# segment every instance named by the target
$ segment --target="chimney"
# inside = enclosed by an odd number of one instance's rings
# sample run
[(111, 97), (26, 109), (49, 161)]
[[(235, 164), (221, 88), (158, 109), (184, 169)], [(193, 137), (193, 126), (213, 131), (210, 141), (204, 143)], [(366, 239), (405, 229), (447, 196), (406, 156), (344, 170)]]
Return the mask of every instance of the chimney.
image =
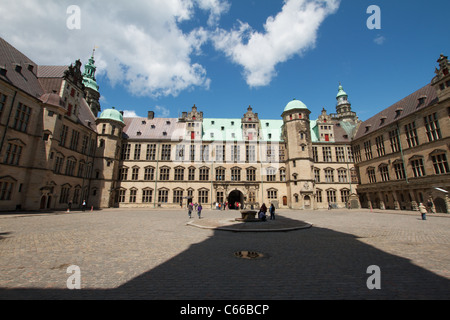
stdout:
[(155, 115), (156, 114), (152, 111), (148, 111), (148, 118), (149, 120), (153, 120)]

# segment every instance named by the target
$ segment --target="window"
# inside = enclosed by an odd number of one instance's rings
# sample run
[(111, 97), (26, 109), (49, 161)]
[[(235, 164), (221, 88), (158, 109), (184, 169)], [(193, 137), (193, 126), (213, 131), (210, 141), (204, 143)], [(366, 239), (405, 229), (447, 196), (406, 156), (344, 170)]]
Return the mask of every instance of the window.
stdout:
[(202, 181), (208, 181), (209, 179), (209, 168), (203, 167), (204, 168), (200, 168), (199, 173), (199, 180)]
[(346, 183), (348, 182), (348, 178), (347, 171), (346, 169), (338, 169), (338, 182), (342, 183)]
[(391, 147), (391, 151), (394, 153), (400, 151), (400, 146), (399, 135), (398, 129), (395, 129), (389, 132), (389, 138)]
[(400, 180), (405, 179), (406, 176), (403, 162), (399, 161), (395, 162), (394, 163), (394, 169), (396, 176), (397, 180)]
[(423, 159), (419, 158), (421, 159), (417, 159), (411, 160), (411, 165), (413, 172), (414, 177), (420, 177), (425, 176), (425, 172), (423, 163)]
[(0, 94), (0, 119), (1, 121), (2, 114), (6, 104), (7, 96), (1, 93)]
[(435, 174), (442, 174), (449, 173), (449, 166), (447, 160), (446, 154), (444, 153), (440, 153), (442, 154), (436, 154), (431, 156), (432, 161), (435, 172)]
[(176, 147), (175, 160), (178, 161), (184, 161), (185, 150), (185, 146), (183, 145), (177, 145)]
[(323, 202), (322, 197), (322, 190), (318, 189), (316, 191), (316, 200), (318, 203), (322, 203)]
[(323, 170), (325, 171), (325, 181), (329, 183), (330, 182), (334, 182), (334, 170), (332, 169), (327, 169)]
[(217, 162), (224, 162), (225, 160), (225, 146), (223, 145), (216, 145), (216, 156), (215, 158)]
[(336, 191), (334, 190), (327, 190), (327, 202), (330, 203), (336, 203)]
[(252, 168), (248, 168), (247, 171), (247, 181), (253, 182), (256, 181), (256, 169)]
[(125, 202), (126, 194), (126, 190), (122, 189), (120, 190), (119, 191), (119, 195), (118, 199), (119, 203), (123, 203)]
[(251, 191), (250, 191), (248, 195), (248, 202), (252, 203), (256, 202), (256, 197), (255, 192)]
[(199, 190), (198, 192), (198, 196), (199, 204), (204, 204), (209, 202), (209, 194), (208, 190)]
[(158, 195), (158, 202), (161, 203), (168, 203), (168, 190), (164, 189), (160, 189), (162, 190), (159, 190)]
[(225, 169), (221, 168), (217, 168), (216, 171), (216, 181), (224, 181), (225, 179)]
[(69, 176), (74, 176), (74, 172), (76, 164), (76, 159), (72, 157), (70, 158), (68, 158), (67, 161), (65, 174)]
[(246, 162), (251, 163), (257, 162), (256, 161), (256, 153), (255, 146), (253, 145), (246, 145)]
[[(175, 173), (174, 180), (177, 181), (183, 181), (184, 179), (184, 171), (185, 169), (181, 167), (177, 168), (175, 168)], [(174, 202), (177, 203), (179, 202)]]
[(374, 183), (378, 182), (376, 180), (375, 168), (372, 167), (367, 169), (367, 174), (369, 179), (369, 183)]
[(69, 186), (66, 185), (61, 187), (61, 192), (59, 202), (61, 204), (67, 204), (69, 202), (70, 190), (70, 186)]
[(120, 167), (119, 174), (119, 180), (122, 181), (126, 181), (128, 177), (128, 168), (123, 168), (125, 167), (121, 168)]
[(203, 147), (202, 145), (202, 151), (201, 158), (202, 156), (202, 161), (205, 162), (209, 161), (209, 147), (208, 145), (204, 145)]
[(147, 145), (146, 160), (151, 161), (155, 161), (156, 159), (156, 144), (149, 144)]
[(85, 163), (84, 161), (80, 161), (78, 168), (78, 172), (77, 176), (82, 178), (84, 175)]
[(437, 113), (424, 117), (424, 121), (426, 129), (428, 140), (430, 142), (440, 139), (441, 139), (441, 134), (439, 124), (437, 117)]
[(137, 144), (135, 145), (134, 156), (134, 160), (140, 160), (141, 152), (141, 144)]
[(389, 181), (390, 179), (389, 173), (389, 169), (388, 165), (380, 165), (379, 169), (380, 171), (382, 181), (385, 182)]
[(382, 134), (381, 136), (376, 137), (375, 142), (376, 140), (376, 149), (378, 157), (384, 156), (385, 154), (384, 138)]
[(267, 191), (268, 193), (268, 199), (277, 199), (277, 190), (271, 189), (273, 190), (269, 190)]
[(139, 174), (139, 167), (133, 167), (132, 170), (132, 180), (134, 181), (138, 180)]
[(173, 193), (173, 203), (175, 204), (182, 203), (183, 199), (183, 190), (174, 190)]
[(326, 162), (331, 162), (332, 160), (332, 158), (331, 147), (323, 147), (323, 161)]
[(0, 181), (0, 201), (7, 201), (11, 200), (14, 184), (10, 182), (4, 181)]
[(353, 163), (354, 161), (354, 159), (352, 147), (347, 147), (347, 151), (348, 161), (349, 162)]
[(80, 133), (78, 131), (74, 130), (72, 130), (72, 135), (70, 145), (69, 149), (70, 148), (72, 150), (77, 151), (78, 146), (79, 138)]
[(60, 137), (60, 145), (64, 147), (66, 143), (68, 132), (68, 127), (64, 125), (63, 125)]
[(316, 168), (314, 170), (315, 181), (316, 183), (320, 183), (320, 169)]
[(150, 181), (154, 180), (154, 175), (155, 169), (152, 167), (146, 167), (144, 173), (144, 180), (146, 181)]
[(417, 146), (419, 144), (416, 127), (414, 120), (413, 122), (406, 125), (405, 126), (406, 137), (409, 149), (410, 148)]
[(170, 172), (170, 168), (166, 167), (162, 167), (160, 170), (160, 181), (168, 181), (169, 179)]
[(336, 153), (336, 158), (337, 162), (345, 162), (345, 158), (344, 147), (336, 147), (335, 151)]
[(163, 146), (162, 144), (161, 160), (164, 161), (170, 161), (171, 159), (171, 145), (164, 144)]
[(266, 151), (266, 157), (268, 162), (274, 162), (276, 161), (276, 157), (275, 148), (274, 146), (268, 145)]
[(231, 161), (235, 163), (240, 161), (240, 146), (236, 145), (232, 145), (231, 148)]
[(14, 165), (19, 165), (20, 157), (21, 159), (22, 150), (22, 146), (21, 146), (14, 144), (8, 143), (6, 150), (4, 161), (5, 164)]
[(149, 189), (144, 189), (142, 192), (142, 203), (151, 203), (152, 201), (153, 190)]
[(192, 167), (188, 169), (188, 180), (190, 181), (194, 181), (195, 179), (195, 173), (196, 169)]
[(195, 145), (191, 145), (190, 148), (190, 161), (193, 162), (195, 161)]
[(55, 164), (55, 168), (54, 170), (55, 174), (60, 174), (62, 171), (63, 161), (64, 163), (64, 158), (63, 156), (58, 154), (57, 156), (56, 154)]
[(369, 140), (365, 142), (364, 143), (364, 147), (366, 160), (368, 160), (372, 159), (373, 155), (372, 157), (371, 141)]
[(12, 128), (22, 132), (26, 132), (31, 115), (31, 108), (22, 104), (23, 103), (19, 103), (14, 117), (14, 121), (12, 127)]
[(342, 202), (347, 204), (349, 199), (350, 193), (350, 191), (348, 189), (344, 189), (340, 191), (341, 193), (341, 200)]
[(136, 202), (137, 190), (138, 189), (131, 189), (130, 192), (129, 202), (131, 203), (135, 203)]
[(279, 170), (280, 174), (280, 181), (285, 182), (286, 180), (286, 171), (285, 169), (281, 169)]
[(224, 203), (224, 192), (222, 191), (217, 191), (216, 194), (216, 201), (220, 203)]
[(240, 181), (241, 179), (241, 169), (239, 168), (232, 168), (231, 171), (231, 180), (234, 181)]
[(357, 162), (361, 162), (362, 159), (361, 158), (360, 145), (357, 145), (353, 147), (354, 155), (356, 163)]
[(318, 148), (316, 147), (312, 147), (313, 160), (314, 162), (318, 162), (319, 161), (318, 158)]
[(268, 182), (272, 182), (276, 181), (276, 169), (272, 168), (267, 168), (266, 171), (267, 176), (267, 180)]
[(121, 159), (124, 160), (128, 160), (130, 159), (130, 155), (131, 145), (129, 144), (123, 144), (122, 147), (122, 152)]

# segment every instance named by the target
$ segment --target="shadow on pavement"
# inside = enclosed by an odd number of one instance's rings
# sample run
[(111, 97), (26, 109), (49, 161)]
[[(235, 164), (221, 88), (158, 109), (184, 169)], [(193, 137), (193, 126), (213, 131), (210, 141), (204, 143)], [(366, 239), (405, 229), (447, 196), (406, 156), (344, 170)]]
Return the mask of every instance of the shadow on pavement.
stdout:
[[(40, 300), (55, 299), (138, 299), (161, 300), (257, 300), (261, 301), (280, 300), (325, 299), (422, 299), (430, 300), (441, 299), (446, 300), (450, 299), (450, 280), (435, 274), (412, 263), (408, 260), (382, 251), (358, 240), (355, 236), (318, 227), (302, 230), (271, 233), (240, 233), (216, 230), (211, 237), (200, 243), (191, 245), (188, 249), (164, 263), (146, 272), (115, 289), (102, 290), (92, 289), (75, 290), (33, 289), (0, 289), (0, 299), (36, 299)], [(366, 283), (371, 274), (367, 273), (368, 266), (377, 265), (381, 271), (381, 290), (369, 290)], [(250, 251), (260, 253), (264, 256), (259, 259), (241, 259), (234, 254), (241, 251)]]

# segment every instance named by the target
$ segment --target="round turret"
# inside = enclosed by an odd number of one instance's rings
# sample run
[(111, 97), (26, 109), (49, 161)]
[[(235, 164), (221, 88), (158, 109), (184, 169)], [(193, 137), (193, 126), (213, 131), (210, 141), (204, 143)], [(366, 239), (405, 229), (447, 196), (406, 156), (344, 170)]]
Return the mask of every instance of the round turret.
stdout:
[(124, 124), (123, 116), (120, 112), (113, 108), (112, 109), (108, 109), (103, 111), (98, 119), (103, 120), (113, 120), (121, 123)]

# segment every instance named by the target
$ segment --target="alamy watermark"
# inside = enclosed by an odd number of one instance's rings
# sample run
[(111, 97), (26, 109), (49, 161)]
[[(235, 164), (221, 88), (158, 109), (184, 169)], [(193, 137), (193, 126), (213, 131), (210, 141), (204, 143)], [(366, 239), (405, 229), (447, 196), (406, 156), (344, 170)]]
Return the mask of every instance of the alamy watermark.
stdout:
[(69, 30), (77, 30), (81, 29), (81, 10), (79, 6), (75, 5), (72, 5), (67, 8), (66, 12), (68, 16), (66, 20), (66, 25)]
[(67, 280), (67, 288), (71, 290), (80, 290), (81, 288), (81, 270), (79, 266), (73, 265), (67, 268), (67, 274), (71, 274)]
[(375, 265), (372, 265), (367, 268), (367, 274), (371, 274), (367, 280), (366, 285), (367, 283), (367, 288), (370, 290), (381, 290), (381, 270), (379, 266)]
[(376, 5), (372, 5), (367, 8), (367, 14), (371, 14), (371, 16), (367, 19), (367, 23), (366, 24), (368, 29), (371, 30), (377, 29), (381, 29), (381, 8)]

